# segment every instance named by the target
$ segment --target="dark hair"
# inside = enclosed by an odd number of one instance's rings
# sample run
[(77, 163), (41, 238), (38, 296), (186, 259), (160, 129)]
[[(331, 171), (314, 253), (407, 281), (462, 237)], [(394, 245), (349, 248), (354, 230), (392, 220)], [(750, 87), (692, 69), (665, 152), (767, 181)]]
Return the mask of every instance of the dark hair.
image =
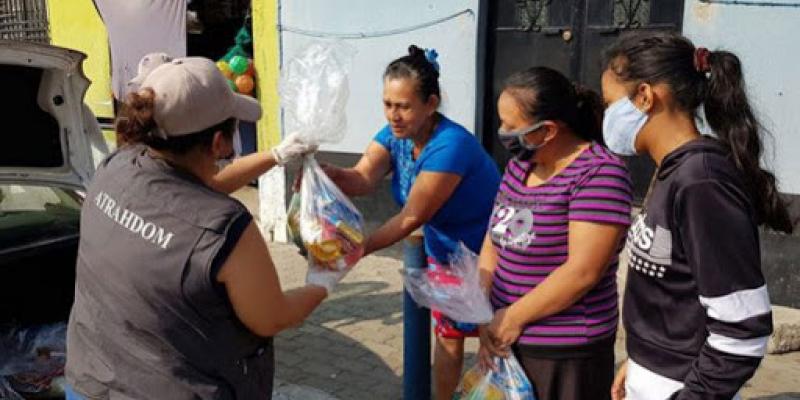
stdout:
[(553, 69), (545, 67), (534, 67), (512, 74), (505, 82), (503, 90), (514, 98), (526, 116), (535, 121), (550, 120), (563, 122), (581, 138), (603, 144), (602, 127), (603, 106), (600, 96), (592, 90), (571, 82), (561, 73)]
[(408, 49), (408, 55), (399, 58), (391, 62), (386, 68), (383, 77), (392, 79), (403, 78), (414, 79), (417, 83), (417, 91), (423, 101), (427, 101), (431, 94), (441, 98), (440, 88), (438, 80), (440, 75), (435, 66), (426, 58), (425, 51), (415, 45), (411, 45)]
[(710, 128), (715, 132), (719, 140), (729, 151), (735, 165), (742, 175), (749, 195), (756, 210), (758, 221), (776, 230), (791, 233), (794, 227), (786, 207), (778, 192), (775, 175), (760, 166), (760, 160), (763, 152), (762, 137), (765, 133), (748, 101), (740, 60), (735, 54), (725, 51), (714, 51), (707, 53), (707, 68), (702, 62), (698, 65), (695, 59), (697, 50), (692, 42), (679, 34), (671, 32), (632, 32), (622, 36), (605, 51), (606, 66), (616, 73), (623, 82), (658, 84), (667, 84), (679, 108), (694, 115), (697, 108), (703, 104), (706, 120)]
[(149, 87), (140, 91), (128, 94), (116, 121), (116, 131), (121, 137), (123, 143), (128, 144), (142, 143), (157, 150), (167, 151), (178, 155), (185, 154), (198, 146), (206, 148), (210, 147), (215, 132), (221, 131), (226, 138), (231, 139), (235, 129), (236, 121), (233, 117), (199, 132), (165, 139), (154, 135), (157, 125), (154, 119), (154, 106), (155, 94)]

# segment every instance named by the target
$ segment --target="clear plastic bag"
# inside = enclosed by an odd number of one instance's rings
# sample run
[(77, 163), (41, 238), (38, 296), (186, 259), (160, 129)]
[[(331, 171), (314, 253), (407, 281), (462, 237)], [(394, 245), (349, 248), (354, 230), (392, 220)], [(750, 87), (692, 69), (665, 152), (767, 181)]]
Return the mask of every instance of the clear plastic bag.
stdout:
[(321, 168), (312, 155), (307, 155), (304, 160), (299, 202), (294, 209), (290, 207), (289, 220), (295, 220), (298, 232), (308, 256), (311, 267), (324, 267), (340, 270), (353, 266), (364, 253), (364, 221), (360, 212), (330, 179)]
[[(332, 143), (340, 141), (345, 133), (346, 121), (345, 109), (349, 93), (348, 76), (351, 60), (355, 53), (354, 48), (342, 42), (318, 42), (309, 46), (298, 55), (287, 62), (282, 71), (280, 90), (283, 103), (286, 131), (296, 132), (309, 144)], [(364, 222), (360, 212), (327, 176), (312, 155), (306, 155), (303, 162), (302, 179), (299, 197), (294, 196), (287, 212), (289, 234), (298, 246), (307, 253), (311, 268), (322, 268), (342, 270), (355, 264), (364, 252)]]
[(488, 298), (480, 285), (480, 276), (477, 265), (477, 256), (461, 242), (455, 252), (451, 254), (449, 266), (435, 269), (404, 269), (405, 287), (413, 299), (421, 306), (438, 310), (448, 317), (459, 322), (480, 324), (490, 322), (493, 317), (493, 310)]
[(63, 375), (66, 358), (66, 323), (61, 323), (46, 325), (41, 325), (24, 328), (16, 326), (0, 326), (0, 382), (0, 398), (16, 398), (17, 393), (33, 394), (49, 390), (53, 379)]
[(284, 121), (286, 132), (299, 132), (301, 137), (311, 144), (334, 143), (341, 141), (345, 133), (346, 119), (345, 109), (349, 94), (348, 73), (355, 51), (353, 47), (342, 42), (318, 42), (309, 46), (297, 56), (289, 60), (281, 70), (280, 91), (284, 112)]
[(506, 358), (494, 357), (494, 362), (497, 368), (493, 370), (483, 371), (479, 365), (475, 365), (464, 374), (454, 397), (460, 400), (536, 400), (533, 387), (527, 378), (520, 364), (512, 354)]

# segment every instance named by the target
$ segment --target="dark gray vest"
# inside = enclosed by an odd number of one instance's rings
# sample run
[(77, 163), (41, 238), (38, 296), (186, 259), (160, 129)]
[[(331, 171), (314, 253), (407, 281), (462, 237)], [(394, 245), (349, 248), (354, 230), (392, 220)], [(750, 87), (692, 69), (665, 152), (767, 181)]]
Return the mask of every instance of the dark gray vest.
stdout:
[(82, 212), (75, 301), (69, 321), (66, 376), (76, 391), (91, 399), (270, 399), (274, 372), (272, 341), (252, 334), (237, 318), (224, 292), (215, 287), (210, 270), (232, 224), (248, 212), (242, 204), (228, 196), (209, 189), (193, 177), (147, 155), (144, 146), (135, 146), (113, 153), (99, 168), (88, 191)]

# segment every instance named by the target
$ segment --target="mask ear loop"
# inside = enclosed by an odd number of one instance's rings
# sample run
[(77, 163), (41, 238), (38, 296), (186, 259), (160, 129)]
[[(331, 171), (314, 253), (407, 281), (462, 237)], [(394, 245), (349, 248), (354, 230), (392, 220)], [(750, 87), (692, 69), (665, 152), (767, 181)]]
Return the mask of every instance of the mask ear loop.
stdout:
[(545, 142), (533, 145), (525, 141), (525, 137), (529, 134), (533, 133), (544, 127), (546, 121), (542, 121), (526, 129), (526, 133), (516, 136), (522, 147), (528, 150), (536, 150), (544, 146), (547, 143)]
[(513, 137), (511, 136), (521, 137), (533, 132), (537, 131), (539, 129), (544, 126), (546, 121), (541, 121), (531, 126), (514, 131), (507, 131), (500, 128), (498, 130), (498, 135), (502, 137)]

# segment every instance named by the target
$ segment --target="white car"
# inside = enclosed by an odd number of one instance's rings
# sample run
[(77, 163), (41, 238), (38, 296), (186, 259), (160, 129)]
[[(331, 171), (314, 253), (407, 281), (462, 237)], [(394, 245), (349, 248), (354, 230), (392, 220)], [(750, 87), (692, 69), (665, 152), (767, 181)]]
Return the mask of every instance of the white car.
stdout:
[[(83, 101), (89, 82), (82, 70), (82, 63), (86, 56), (80, 52), (36, 43), (9, 41), (0, 41), (0, 83), (5, 99), (0, 107), (0, 131), (4, 141), (0, 149), (0, 280), (0, 398), (14, 397), (12, 390), (27, 397), (42, 398), (47, 393), (29, 393), (37, 391), (49, 392), (49, 380), (25, 373), (19, 352), (34, 352), (36, 357), (28, 361), (56, 365), (64, 359), (63, 348), (42, 341), (36, 342), (34, 333), (42, 332), (43, 327), (66, 322), (74, 297), (75, 268), (79, 234), (80, 209), (84, 191), (97, 165), (108, 152), (96, 118)], [(63, 340), (63, 328), (58, 338), (49, 340)]]

